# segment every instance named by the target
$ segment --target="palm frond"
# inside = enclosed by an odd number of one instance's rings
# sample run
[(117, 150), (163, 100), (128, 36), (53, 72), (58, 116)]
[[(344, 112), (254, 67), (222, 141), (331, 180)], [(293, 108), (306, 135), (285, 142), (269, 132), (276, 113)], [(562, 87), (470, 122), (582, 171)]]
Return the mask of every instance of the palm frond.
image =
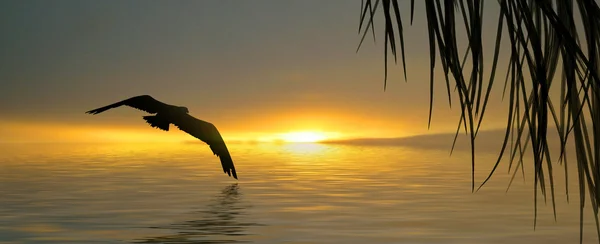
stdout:
[[(580, 196), (580, 230), (583, 231), (583, 211), (586, 195), (590, 198), (600, 242), (600, 226), (598, 220), (600, 200), (600, 99), (600, 9), (597, 2), (590, 0), (500, 0), (496, 2), (500, 7), (495, 44), (489, 79), (484, 81), (484, 50), (482, 40), (483, 0), (424, 0), (430, 48), (430, 97), (428, 126), (430, 125), (433, 111), (434, 72), (438, 58), (444, 71), (448, 100), (451, 107), (451, 82), (460, 102), (460, 118), (456, 134), (460, 133), (461, 127), (470, 137), (472, 173), (472, 190), (474, 190), (475, 145), (476, 137), (482, 123), (497, 73), (501, 43), (508, 42), (510, 48), (503, 97), (508, 96), (508, 114), (505, 135), (494, 167), (478, 189), (482, 187), (493, 175), (507, 150), (509, 155), (509, 171), (514, 170), (509, 186), (519, 169), (523, 172), (523, 155), (530, 149), (533, 159), (535, 220), (537, 216), (538, 189), (546, 200), (548, 184), (556, 219), (553, 171), (553, 159), (564, 166), (564, 174), (568, 176), (567, 147), (570, 141), (574, 146)], [(378, 5), (379, 0), (372, 4), (370, 0), (363, 0), (360, 25), (364, 37), (369, 29), (373, 30), (373, 20), (378, 11), (383, 11), (385, 40), (385, 71), (384, 90), (387, 83), (387, 56), (390, 51), (395, 60), (400, 51), (406, 80), (403, 30), (401, 15), (405, 10), (400, 8), (397, 0), (380, 0), (384, 4)], [(560, 152), (556, 158), (551, 158), (547, 137), (554, 127), (560, 142)], [(457, 29), (464, 25), (468, 46), (463, 58), (459, 59)], [(411, 25), (413, 21), (415, 4), (412, 0), (410, 6)], [(578, 23), (575, 18), (576, 10), (581, 18)], [(568, 178), (566, 179), (566, 192), (568, 201)], [(512, 167), (518, 155), (518, 166)], [(552, 94), (557, 89), (561, 94)], [(469, 67), (464, 68), (468, 59)], [(503, 33), (509, 35), (503, 39)], [(458, 18), (463, 25), (457, 23)], [(400, 46), (398, 51), (396, 41)]]

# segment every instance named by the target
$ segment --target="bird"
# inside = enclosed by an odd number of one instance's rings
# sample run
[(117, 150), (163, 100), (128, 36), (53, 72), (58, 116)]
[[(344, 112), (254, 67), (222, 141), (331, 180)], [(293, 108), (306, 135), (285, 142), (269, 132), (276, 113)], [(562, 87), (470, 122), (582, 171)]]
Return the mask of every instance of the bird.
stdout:
[(214, 155), (220, 158), (223, 171), (231, 177), (238, 179), (233, 161), (227, 147), (218, 130), (212, 123), (201, 120), (189, 115), (189, 111), (187, 107), (171, 105), (157, 100), (149, 95), (136, 96), (102, 107), (85, 112), (93, 115), (101, 113), (107, 110), (119, 107), (125, 105), (154, 115), (143, 116), (143, 119), (151, 126), (165, 131), (169, 131), (169, 125), (173, 124), (181, 130), (202, 141), (209, 145)]

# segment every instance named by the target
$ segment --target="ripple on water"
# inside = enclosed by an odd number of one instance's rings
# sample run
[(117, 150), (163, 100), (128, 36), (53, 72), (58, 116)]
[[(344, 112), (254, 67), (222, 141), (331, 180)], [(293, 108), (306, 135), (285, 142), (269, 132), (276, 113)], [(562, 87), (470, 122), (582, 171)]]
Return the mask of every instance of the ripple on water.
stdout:
[[(505, 192), (510, 175), (500, 172), (478, 193), (471, 193), (469, 154), (457, 152), (451, 159), (446, 151), (425, 150), (400, 147), (370, 147), (309, 144), (304, 145), (234, 144), (230, 146), (240, 178), (237, 182), (222, 173), (218, 160), (204, 145), (190, 144), (165, 146), (158, 144), (134, 145), (70, 145), (23, 145), (0, 149), (0, 243), (123, 243), (228, 243), (245, 242), (270, 243), (573, 243), (578, 241), (578, 204), (566, 204), (560, 176), (556, 183), (558, 222), (554, 223), (551, 206), (540, 205), (537, 230), (533, 231), (533, 208), (530, 169), (525, 182), (518, 176), (511, 191)], [(479, 183), (486, 176), (495, 155), (482, 155), (476, 174)], [(596, 242), (594, 223), (589, 217), (585, 223), (584, 242)], [(571, 199), (578, 199), (573, 189)]]

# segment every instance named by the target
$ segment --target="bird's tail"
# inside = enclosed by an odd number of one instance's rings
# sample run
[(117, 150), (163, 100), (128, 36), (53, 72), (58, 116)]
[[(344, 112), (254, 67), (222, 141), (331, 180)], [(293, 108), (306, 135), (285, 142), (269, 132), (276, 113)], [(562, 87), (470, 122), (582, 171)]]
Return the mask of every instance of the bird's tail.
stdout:
[(169, 130), (169, 121), (161, 117), (157, 116), (143, 116), (143, 118), (146, 122), (152, 126), (152, 127), (161, 129), (167, 131)]

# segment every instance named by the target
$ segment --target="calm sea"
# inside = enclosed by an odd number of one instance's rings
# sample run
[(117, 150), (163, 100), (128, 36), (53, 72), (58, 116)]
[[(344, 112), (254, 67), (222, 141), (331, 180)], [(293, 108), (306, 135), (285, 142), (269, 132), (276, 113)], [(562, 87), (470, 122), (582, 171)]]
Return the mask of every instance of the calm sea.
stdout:
[[(359, 146), (323, 144), (229, 144), (240, 179), (236, 181), (222, 173), (219, 161), (204, 144), (0, 144), (0, 243), (323, 243), (508, 243), (579, 243), (579, 200), (575, 174), (570, 179), (570, 203), (566, 202), (564, 179), (560, 166), (555, 163), (557, 218), (555, 223), (550, 198), (545, 205), (540, 196), (537, 227), (534, 231), (533, 176), (530, 166), (525, 168), (525, 178), (519, 173), (509, 191), (505, 192), (511, 175), (507, 173), (507, 164), (503, 164), (492, 180), (477, 193), (471, 193), (469, 153), (465, 151), (456, 152), (450, 157), (447, 149), (425, 149), (395, 146)], [(476, 179), (479, 183), (490, 170), (495, 153), (479, 153)], [(595, 224), (589, 207), (585, 210), (584, 243), (597, 243)]]

